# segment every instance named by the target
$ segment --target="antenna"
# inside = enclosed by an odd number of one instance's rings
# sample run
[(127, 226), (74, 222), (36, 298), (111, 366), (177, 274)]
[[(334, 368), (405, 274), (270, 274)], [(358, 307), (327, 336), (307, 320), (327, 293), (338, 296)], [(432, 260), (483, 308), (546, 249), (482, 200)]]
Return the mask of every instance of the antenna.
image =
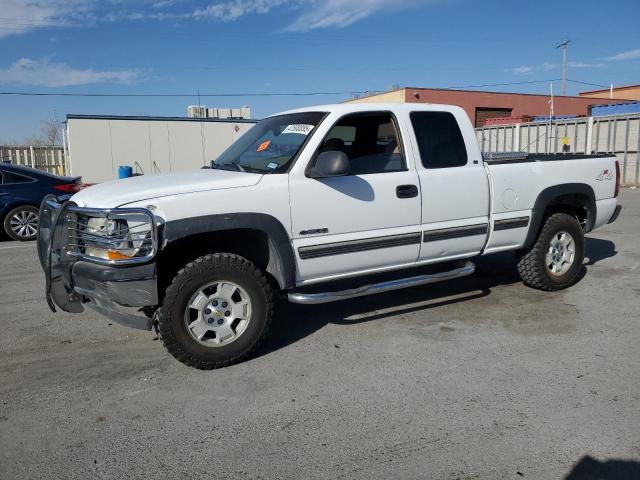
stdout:
[(567, 69), (567, 47), (571, 40), (566, 39), (560, 44), (555, 48), (562, 48), (562, 57), (563, 55), (562, 62), (562, 96), (566, 96), (566, 91)]

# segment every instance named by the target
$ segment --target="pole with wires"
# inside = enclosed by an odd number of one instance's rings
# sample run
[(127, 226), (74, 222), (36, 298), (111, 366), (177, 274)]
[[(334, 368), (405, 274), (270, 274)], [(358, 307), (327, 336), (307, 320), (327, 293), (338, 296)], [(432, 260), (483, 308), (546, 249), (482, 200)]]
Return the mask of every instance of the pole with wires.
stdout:
[(566, 39), (555, 48), (562, 48), (562, 96), (566, 96), (566, 92), (567, 70), (567, 47), (571, 40)]
[(550, 85), (550, 98), (549, 102), (550, 107), (549, 114), (549, 120), (547, 125), (546, 136), (545, 153), (551, 153), (551, 135), (553, 123), (554, 109), (554, 100), (553, 85), (553, 81)]

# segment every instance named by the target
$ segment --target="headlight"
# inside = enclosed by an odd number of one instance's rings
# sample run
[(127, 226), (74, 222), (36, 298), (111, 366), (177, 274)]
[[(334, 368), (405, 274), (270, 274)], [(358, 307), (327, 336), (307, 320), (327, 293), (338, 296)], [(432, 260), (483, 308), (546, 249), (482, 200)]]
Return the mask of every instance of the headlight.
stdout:
[(156, 245), (155, 222), (152, 213), (143, 209), (118, 209), (101, 211), (93, 209), (73, 208), (74, 215), (69, 217), (69, 253), (102, 263), (127, 263), (147, 261), (155, 255)]
[(111, 260), (116, 260), (132, 258), (140, 248), (141, 241), (134, 243), (126, 220), (120, 219), (113, 220), (108, 218), (90, 218), (88, 220), (84, 236), (85, 250), (85, 254), (89, 256)]

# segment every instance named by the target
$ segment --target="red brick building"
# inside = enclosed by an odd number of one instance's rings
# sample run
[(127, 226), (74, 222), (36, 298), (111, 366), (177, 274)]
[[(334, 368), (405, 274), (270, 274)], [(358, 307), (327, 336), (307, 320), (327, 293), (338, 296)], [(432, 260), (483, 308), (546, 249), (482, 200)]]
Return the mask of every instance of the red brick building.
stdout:
[[(478, 127), (482, 126), (487, 118), (535, 116), (550, 115), (550, 95), (493, 92), (407, 87), (392, 91), (351, 100), (355, 102), (425, 103), (450, 104), (462, 107), (468, 114), (474, 126)], [(611, 99), (580, 97), (554, 96), (554, 115), (570, 115), (587, 116), (590, 112), (590, 106), (613, 103)]]

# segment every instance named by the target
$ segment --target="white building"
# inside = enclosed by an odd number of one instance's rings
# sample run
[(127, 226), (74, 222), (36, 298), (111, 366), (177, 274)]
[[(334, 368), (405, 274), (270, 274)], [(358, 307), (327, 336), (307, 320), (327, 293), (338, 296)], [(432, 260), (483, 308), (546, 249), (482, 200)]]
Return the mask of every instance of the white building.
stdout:
[(155, 117), (67, 115), (65, 138), (67, 153), (67, 175), (82, 176), (85, 182), (98, 183), (118, 178), (119, 166), (132, 166), (135, 173), (144, 175), (197, 169), (208, 164), (258, 121), (239, 119), (198, 119), (178, 117)]

